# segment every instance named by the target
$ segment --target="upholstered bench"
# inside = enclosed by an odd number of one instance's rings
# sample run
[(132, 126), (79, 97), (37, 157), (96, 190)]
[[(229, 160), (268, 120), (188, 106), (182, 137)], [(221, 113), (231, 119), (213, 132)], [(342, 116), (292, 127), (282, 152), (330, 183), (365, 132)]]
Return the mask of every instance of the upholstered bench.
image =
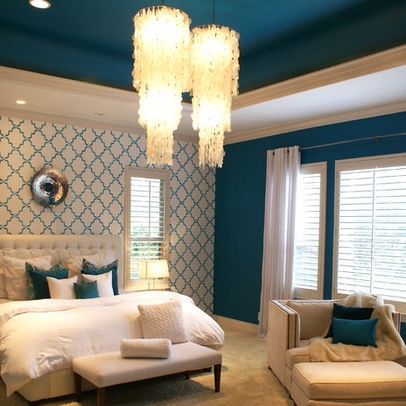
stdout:
[(105, 388), (111, 386), (136, 381), (179, 373), (204, 369), (214, 366), (214, 375), (215, 391), (219, 393), (220, 387), (221, 368), (222, 356), (220, 352), (191, 342), (174, 344), (169, 358), (165, 359), (151, 358), (122, 358), (120, 351), (115, 352), (103, 353), (79, 357), (72, 360), (72, 367), (75, 378), (76, 399), (79, 401), (81, 397), (81, 378), (87, 380), (97, 388), (97, 406), (103, 406), (105, 402)]
[(297, 406), (326, 406), (355, 404), (359, 406), (375, 405), (384, 406), (406, 406), (406, 368), (392, 361), (367, 361), (365, 362), (306, 362), (295, 364), (292, 371), (292, 377), (291, 396)]

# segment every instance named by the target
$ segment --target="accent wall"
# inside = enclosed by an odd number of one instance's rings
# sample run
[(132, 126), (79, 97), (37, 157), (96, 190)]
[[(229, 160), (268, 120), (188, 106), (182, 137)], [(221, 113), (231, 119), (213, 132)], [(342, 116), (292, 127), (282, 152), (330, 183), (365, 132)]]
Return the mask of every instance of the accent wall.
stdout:
[[(216, 172), (215, 254), (214, 293), (214, 314), (221, 316), (257, 324), (260, 305), (263, 241), (263, 232), (267, 150), (297, 145), (301, 146), (301, 160), (302, 164), (327, 161), (327, 185), (324, 298), (329, 299), (332, 294), (334, 208), (334, 182), (335, 160), (406, 152), (406, 113), (388, 115), (302, 130), (245, 142), (227, 145), (223, 167)], [(399, 133), (404, 135), (391, 136)]]
[[(7, 234), (100, 234), (123, 235), (124, 219), (124, 167), (131, 166), (146, 167), (145, 136), (99, 128), (84, 127), (0, 116), (0, 233)], [(213, 308), (214, 215), (215, 205), (215, 170), (199, 168), (198, 159), (198, 150), (195, 144), (176, 141), (174, 145), (173, 167), (163, 167), (170, 171), (170, 223), (169, 250), (170, 284), (177, 291), (192, 297), (197, 305), (205, 311), (212, 312)], [(62, 171), (68, 179), (69, 189), (66, 201), (52, 208), (45, 208), (33, 201), (30, 186), (33, 176), (46, 165)]]

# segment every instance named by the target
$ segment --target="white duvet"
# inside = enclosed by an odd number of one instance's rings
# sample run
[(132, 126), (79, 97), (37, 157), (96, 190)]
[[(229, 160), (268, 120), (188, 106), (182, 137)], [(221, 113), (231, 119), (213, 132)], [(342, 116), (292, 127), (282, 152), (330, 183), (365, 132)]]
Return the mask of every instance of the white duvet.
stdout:
[(208, 315), (196, 306), (191, 298), (172, 292), (149, 291), (124, 294), (107, 298), (65, 300), (47, 299), (32, 301), (15, 301), (0, 304), (0, 340), (1, 376), (6, 384), (8, 397), (31, 380), (70, 366), (72, 358), (84, 355), (119, 350), (121, 339), (142, 337), (137, 304), (144, 303), (158, 303), (173, 300), (182, 302), (186, 333), (190, 341), (215, 348), (220, 348), (224, 342), (224, 333), (220, 326)]

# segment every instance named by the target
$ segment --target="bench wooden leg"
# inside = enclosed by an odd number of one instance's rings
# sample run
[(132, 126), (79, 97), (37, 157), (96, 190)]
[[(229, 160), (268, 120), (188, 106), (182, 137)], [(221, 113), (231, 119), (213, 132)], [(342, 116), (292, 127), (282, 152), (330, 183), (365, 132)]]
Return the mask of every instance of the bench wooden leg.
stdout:
[(97, 388), (97, 406), (104, 406), (105, 402), (105, 388), (103, 387), (101, 388)]
[(219, 392), (220, 390), (221, 371), (221, 364), (216, 364), (218, 365), (214, 365), (214, 378), (215, 388), (215, 392)]
[(76, 401), (78, 401), (78, 403), (81, 399), (81, 377), (79, 374), (75, 373), (74, 374), (75, 394)]

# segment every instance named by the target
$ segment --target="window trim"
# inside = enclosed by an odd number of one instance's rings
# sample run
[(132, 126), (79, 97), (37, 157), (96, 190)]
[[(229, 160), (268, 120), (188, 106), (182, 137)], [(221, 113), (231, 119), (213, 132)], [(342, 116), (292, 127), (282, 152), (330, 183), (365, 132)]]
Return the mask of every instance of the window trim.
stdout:
[[(131, 290), (146, 290), (150, 289), (149, 280), (141, 279), (135, 281), (130, 279), (130, 262), (129, 257), (130, 237), (129, 233), (130, 229), (130, 218), (131, 206), (129, 203), (131, 196), (131, 178), (136, 177), (164, 180), (164, 208), (165, 212), (164, 223), (164, 239), (162, 259), (169, 260), (169, 222), (170, 218), (169, 214), (170, 206), (170, 174), (168, 170), (153, 168), (143, 168), (132, 166), (127, 166), (124, 171), (124, 257), (124, 289)], [(168, 288), (168, 278), (160, 280), (154, 281), (154, 289), (164, 289)]]
[[(334, 201), (334, 230), (333, 253), (333, 264), (332, 297), (336, 299), (344, 298), (348, 295), (337, 292), (338, 264), (338, 252), (339, 230), (338, 226), (339, 216), (339, 193), (340, 179), (339, 175), (340, 171), (349, 170), (364, 170), (376, 168), (381, 168), (395, 166), (399, 166), (399, 161), (406, 158), (406, 153), (400, 153), (396, 154), (381, 155), (339, 160), (335, 160), (335, 178)], [(384, 299), (385, 303), (389, 303), (394, 305), (397, 311), (406, 312), (406, 303), (393, 301), (394, 300)]]
[(319, 244), (318, 267), (317, 290), (302, 288), (298, 288), (294, 287), (294, 297), (300, 299), (322, 299), (324, 292), (325, 255), (325, 242), (326, 220), (326, 207), (327, 175), (327, 161), (321, 161), (323, 162), (318, 162), (306, 164), (302, 164), (300, 168), (300, 174), (320, 174), (320, 202), (319, 225)]

